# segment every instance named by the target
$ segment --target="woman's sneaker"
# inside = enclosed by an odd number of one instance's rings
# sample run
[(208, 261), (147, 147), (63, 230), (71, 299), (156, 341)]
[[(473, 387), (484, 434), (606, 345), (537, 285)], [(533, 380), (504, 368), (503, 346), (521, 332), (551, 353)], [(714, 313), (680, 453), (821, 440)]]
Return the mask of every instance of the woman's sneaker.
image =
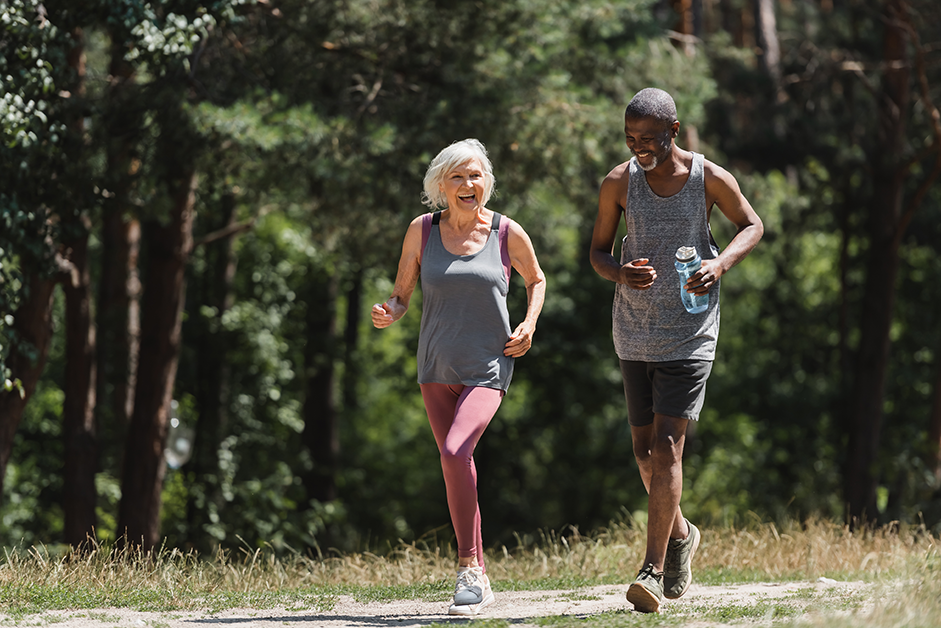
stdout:
[(454, 598), (453, 602), (448, 611), (450, 615), (476, 615), (485, 607), (494, 601), (494, 596), (490, 586), (489, 579), (483, 572), (482, 567), (463, 567), (458, 569)]
[(669, 599), (676, 599), (685, 594), (692, 581), (691, 561), (700, 543), (701, 535), (698, 529), (686, 519), (689, 529), (689, 533), (686, 539), (670, 539), (665, 559), (663, 583), (664, 596)]

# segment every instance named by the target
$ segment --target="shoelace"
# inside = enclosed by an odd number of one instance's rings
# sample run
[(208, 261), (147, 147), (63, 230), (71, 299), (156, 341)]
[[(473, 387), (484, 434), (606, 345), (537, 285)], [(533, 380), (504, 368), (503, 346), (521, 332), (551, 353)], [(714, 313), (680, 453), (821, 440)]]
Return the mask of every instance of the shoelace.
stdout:
[(662, 576), (662, 572), (660, 573), (656, 572), (652, 563), (649, 563), (641, 569), (638, 575), (638, 577), (645, 575), (653, 578), (659, 580)]
[[(665, 558), (664, 571), (666, 572), (675, 573), (679, 571), (680, 565), (680, 557), (678, 548), (674, 548), (674, 551), (668, 551)], [(670, 539), (670, 545), (674, 547), (674, 540)]]
[(476, 573), (470, 570), (459, 572), (457, 578), (456, 589), (465, 588), (470, 588), (478, 583), (478, 578)]

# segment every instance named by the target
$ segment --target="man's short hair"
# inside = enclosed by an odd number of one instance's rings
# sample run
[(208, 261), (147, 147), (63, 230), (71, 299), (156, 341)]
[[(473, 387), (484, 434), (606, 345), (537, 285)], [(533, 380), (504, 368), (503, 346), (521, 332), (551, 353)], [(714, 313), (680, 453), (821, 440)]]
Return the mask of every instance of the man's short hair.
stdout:
[(625, 119), (631, 118), (635, 119), (652, 117), (669, 126), (677, 121), (676, 107), (673, 98), (666, 91), (656, 88), (646, 88), (641, 90), (635, 95), (627, 106), (625, 112)]

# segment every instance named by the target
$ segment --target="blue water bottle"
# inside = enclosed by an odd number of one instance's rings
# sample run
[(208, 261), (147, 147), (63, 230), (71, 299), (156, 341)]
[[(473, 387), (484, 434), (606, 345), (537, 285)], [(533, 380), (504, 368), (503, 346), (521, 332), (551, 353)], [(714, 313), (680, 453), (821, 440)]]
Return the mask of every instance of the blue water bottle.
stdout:
[(709, 303), (709, 295), (695, 295), (687, 292), (685, 286), (688, 281), (701, 267), (701, 259), (694, 246), (684, 246), (677, 248), (675, 266), (680, 278), (680, 293), (683, 304), (689, 313), (696, 314), (706, 311)]

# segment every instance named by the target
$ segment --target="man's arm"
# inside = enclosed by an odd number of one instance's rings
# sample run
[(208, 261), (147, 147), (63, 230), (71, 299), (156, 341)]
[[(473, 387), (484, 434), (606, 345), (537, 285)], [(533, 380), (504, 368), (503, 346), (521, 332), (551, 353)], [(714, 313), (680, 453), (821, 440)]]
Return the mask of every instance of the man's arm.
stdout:
[(628, 161), (611, 170), (602, 183), (599, 198), (598, 212), (594, 226), (590, 252), (590, 260), (593, 267), (598, 274), (608, 280), (642, 290), (649, 288), (657, 277), (655, 269), (648, 265), (649, 259), (640, 258), (622, 266), (613, 256), (614, 244), (623, 209), (622, 200), (626, 198), (628, 183)]
[(701, 295), (707, 293), (710, 287), (716, 283), (720, 277), (746, 257), (757, 244), (764, 233), (763, 223), (741, 191), (739, 184), (733, 176), (723, 168), (705, 159), (704, 166), (707, 209), (715, 205), (737, 228), (737, 233), (716, 259), (703, 260), (701, 269), (691, 277), (687, 285), (688, 292)]

